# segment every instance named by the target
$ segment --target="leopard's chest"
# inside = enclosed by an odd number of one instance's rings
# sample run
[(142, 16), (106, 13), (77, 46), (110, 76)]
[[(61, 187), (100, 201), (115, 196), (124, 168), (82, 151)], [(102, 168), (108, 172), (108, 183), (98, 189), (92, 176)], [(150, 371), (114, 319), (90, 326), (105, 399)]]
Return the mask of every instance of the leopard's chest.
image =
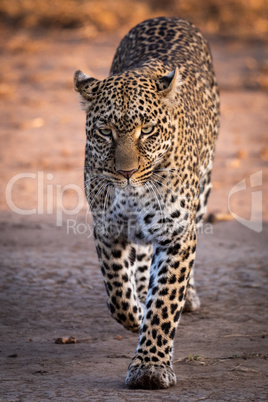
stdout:
[(108, 233), (112, 233), (114, 237), (122, 236), (137, 243), (148, 244), (156, 241), (160, 243), (167, 241), (171, 242), (175, 232), (176, 236), (183, 231), (186, 225), (187, 217), (182, 203), (180, 203), (180, 197), (171, 190), (170, 192), (155, 186), (151, 188), (146, 186), (138, 189), (129, 188), (121, 190), (115, 189), (113, 196), (102, 220), (102, 227), (104, 232)]

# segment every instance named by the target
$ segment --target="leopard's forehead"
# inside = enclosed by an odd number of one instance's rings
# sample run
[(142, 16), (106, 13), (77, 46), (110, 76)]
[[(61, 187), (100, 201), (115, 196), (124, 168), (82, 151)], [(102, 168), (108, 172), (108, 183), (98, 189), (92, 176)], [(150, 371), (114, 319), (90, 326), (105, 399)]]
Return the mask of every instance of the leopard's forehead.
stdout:
[(103, 89), (107, 90), (111, 90), (114, 92), (127, 93), (131, 93), (134, 95), (139, 95), (147, 93), (151, 94), (156, 91), (157, 87), (156, 86), (155, 79), (138, 73), (134, 71), (127, 71), (119, 75), (111, 76), (102, 81), (103, 85)]
[(153, 120), (155, 120), (157, 107), (160, 107), (160, 101), (156, 96), (157, 89), (155, 80), (127, 72), (119, 76), (113, 76), (106, 79), (102, 82), (98, 90), (97, 98), (94, 107), (94, 114), (99, 116), (98, 120), (100, 124), (111, 124), (117, 127), (118, 130), (133, 129), (137, 126), (150, 123)]

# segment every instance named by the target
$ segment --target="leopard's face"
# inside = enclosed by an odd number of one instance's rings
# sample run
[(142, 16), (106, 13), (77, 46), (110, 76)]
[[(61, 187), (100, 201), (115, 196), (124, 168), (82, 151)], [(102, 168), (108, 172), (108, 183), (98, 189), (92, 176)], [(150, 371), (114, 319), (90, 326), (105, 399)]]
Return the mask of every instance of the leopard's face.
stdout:
[(76, 89), (81, 93), (87, 114), (86, 130), (87, 134), (86, 157), (86, 170), (106, 179), (116, 187), (123, 188), (129, 184), (134, 187), (140, 187), (146, 182), (165, 159), (172, 144), (173, 133), (175, 129), (173, 114), (174, 92), (179, 76), (174, 72), (163, 79), (153, 79), (146, 77), (138, 77), (128, 72), (118, 76), (112, 76), (103, 81), (92, 79), (78, 72), (78, 78), (75, 82)]

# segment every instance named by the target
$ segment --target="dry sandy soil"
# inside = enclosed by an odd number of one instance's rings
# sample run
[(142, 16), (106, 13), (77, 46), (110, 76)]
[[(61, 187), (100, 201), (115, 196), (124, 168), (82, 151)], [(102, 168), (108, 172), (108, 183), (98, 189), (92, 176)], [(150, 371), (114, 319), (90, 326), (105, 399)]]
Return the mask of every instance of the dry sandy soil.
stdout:
[[(79, 211), (74, 211), (78, 199), (83, 200), (77, 186), (83, 187), (84, 114), (79, 110), (77, 96), (72, 90), (72, 74), (77, 67), (99, 78), (107, 76), (114, 51), (119, 39), (117, 35), (88, 38), (82, 30), (41, 32), (13, 31), (3, 29), (0, 36), (4, 45), (0, 53), (1, 71), (0, 89), (1, 149), (0, 183), (2, 190), (0, 204), (1, 247), (0, 296), (0, 382), (0, 401), (170, 401), (255, 401), (268, 399), (267, 372), (268, 340), (268, 272), (267, 268), (268, 216), (265, 206), (267, 194), (268, 164), (267, 125), (268, 45), (259, 41), (251, 43), (211, 40), (217, 74), (221, 88), (222, 122), (213, 178), (214, 188), (209, 204), (209, 212), (214, 214), (213, 227), (208, 223), (200, 237), (196, 267), (196, 281), (202, 304), (199, 312), (183, 315), (175, 340), (174, 369), (178, 379), (177, 385), (168, 390), (153, 391), (129, 390), (124, 387), (124, 378), (137, 341), (137, 336), (126, 331), (110, 317), (106, 307), (105, 293), (90, 230), (90, 218), (86, 220), (85, 206)], [(250, 219), (252, 190), (263, 196), (263, 226), (260, 233), (229, 219), (228, 196), (232, 188), (244, 178), (248, 188), (233, 195), (230, 200), (230, 209), (244, 219)], [(55, 338), (71, 336), (76, 337), (76, 344), (55, 344)], [(250, 189), (250, 176), (257, 172), (262, 172), (262, 182)], [(26, 210), (36, 208), (38, 213), (27, 215), (14, 212), (15, 207)], [(16, 181), (11, 189), (10, 180), (18, 173), (33, 175)], [(89, 230), (83, 234), (83, 224), (89, 222)], [(70, 219), (76, 220), (77, 224), (70, 230)], [(253, 207), (261, 213), (261, 202)]]

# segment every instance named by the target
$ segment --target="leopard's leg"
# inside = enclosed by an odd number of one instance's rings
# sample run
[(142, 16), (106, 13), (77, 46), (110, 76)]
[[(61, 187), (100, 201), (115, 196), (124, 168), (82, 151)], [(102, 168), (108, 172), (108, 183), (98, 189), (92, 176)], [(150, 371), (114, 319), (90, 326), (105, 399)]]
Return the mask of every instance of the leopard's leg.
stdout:
[[(199, 201), (195, 221), (198, 229), (200, 229), (203, 224), (203, 218), (206, 212), (207, 208), (207, 203), (208, 199), (211, 189), (211, 170), (209, 170), (204, 176), (200, 183), (200, 188)], [(198, 296), (195, 288), (194, 277), (194, 266), (191, 271), (190, 276), (187, 292), (185, 304), (182, 312), (192, 312), (198, 310), (200, 306), (200, 300)]]
[(100, 263), (108, 298), (108, 307), (113, 317), (127, 329), (133, 332), (138, 332), (141, 324), (143, 313), (143, 306), (140, 302), (137, 293), (135, 277), (136, 269), (136, 251), (135, 246), (120, 238), (112, 239), (107, 236), (103, 237), (95, 235), (95, 239), (96, 247)]
[(183, 308), (183, 312), (192, 312), (198, 310), (200, 306), (200, 300), (198, 296), (195, 288), (194, 279), (194, 266), (191, 271), (188, 285), (187, 290), (186, 298), (185, 303)]
[(129, 367), (126, 380), (126, 384), (131, 388), (157, 389), (162, 388), (166, 388), (176, 383), (176, 377), (172, 368), (172, 359), (173, 341), (178, 323), (184, 304), (186, 296), (186, 292), (191, 270), (194, 263), (196, 246), (196, 239), (195, 224), (191, 231), (190, 229), (181, 243), (181, 239), (179, 239), (169, 246), (155, 245), (153, 258), (150, 275), (150, 283), (146, 302), (146, 306), (140, 331), (139, 340), (135, 355)]
[[(197, 208), (195, 220), (198, 229), (203, 223), (203, 218), (207, 210), (207, 203), (208, 199), (211, 189), (212, 185), (211, 184), (211, 170), (210, 170), (206, 172), (206, 173), (200, 181), (199, 194), (199, 202)], [(211, 167), (212, 169), (212, 165), (211, 163)]]
[(146, 246), (139, 245), (137, 248), (136, 274), (135, 275), (137, 290), (138, 296), (140, 301), (144, 304), (146, 300), (149, 284), (150, 268), (152, 259), (153, 249), (153, 245)]

